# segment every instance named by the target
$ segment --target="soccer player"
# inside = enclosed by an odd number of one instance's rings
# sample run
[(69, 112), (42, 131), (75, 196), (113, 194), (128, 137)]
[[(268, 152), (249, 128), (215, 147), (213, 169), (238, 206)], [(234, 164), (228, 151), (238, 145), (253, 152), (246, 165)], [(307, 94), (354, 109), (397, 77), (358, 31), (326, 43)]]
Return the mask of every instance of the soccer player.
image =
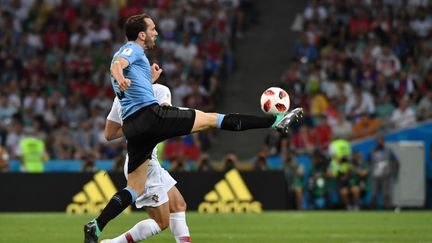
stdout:
[(152, 151), (156, 144), (169, 138), (215, 128), (233, 131), (240, 131), (261, 128), (273, 128), (285, 133), (290, 123), (301, 118), (303, 113), (302, 107), (295, 109), (288, 113), (275, 116), (256, 116), (240, 114), (233, 114), (205, 113), (199, 110), (183, 109), (167, 106), (160, 106), (153, 93), (152, 84), (160, 76), (162, 69), (156, 64), (151, 65), (145, 54), (145, 50), (153, 49), (158, 34), (153, 20), (146, 13), (129, 17), (125, 24), (125, 31), (128, 41), (114, 54), (110, 70), (112, 78), (111, 82), (114, 90), (121, 104), (122, 118), (123, 122), (122, 131), (127, 140), (127, 150), (129, 158), (128, 165), (128, 176), (127, 187), (115, 194), (97, 218), (84, 225), (84, 243), (96, 243), (101, 232), (108, 222), (119, 214), (132, 203), (144, 192), (148, 166)]
[[(135, 205), (139, 208), (145, 207), (150, 219), (142, 220), (126, 232), (114, 239), (101, 241), (101, 243), (122, 243), (137, 242), (145, 239), (160, 232), (169, 226), (174, 237), (177, 243), (188, 243), (191, 241), (189, 232), (185, 217), (186, 205), (182, 195), (175, 186), (176, 182), (169, 174), (166, 170), (161, 167), (157, 157), (157, 150), (155, 147), (152, 152), (151, 158), (148, 166), (147, 179), (145, 187), (145, 193), (136, 200)], [(111, 110), (107, 118), (104, 134), (107, 140), (112, 140), (122, 136), (121, 123), (122, 125), (120, 105), (117, 96), (114, 100)], [(155, 95), (161, 106), (171, 106), (171, 97), (170, 90), (166, 86), (158, 84), (153, 84), (153, 88)], [(126, 158), (124, 166), (124, 174), (127, 179), (128, 163)]]

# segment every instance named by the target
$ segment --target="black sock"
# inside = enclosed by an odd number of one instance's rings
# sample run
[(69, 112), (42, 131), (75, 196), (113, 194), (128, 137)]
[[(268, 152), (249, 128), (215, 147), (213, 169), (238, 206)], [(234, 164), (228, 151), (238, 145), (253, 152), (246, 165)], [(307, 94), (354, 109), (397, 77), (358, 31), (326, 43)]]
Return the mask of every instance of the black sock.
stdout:
[(276, 117), (274, 116), (256, 116), (252, 115), (234, 114), (227, 114), (223, 119), (221, 125), (221, 129), (233, 131), (242, 131), (250, 129), (263, 128), (268, 128), (274, 124)]
[(110, 220), (114, 218), (119, 214), (132, 203), (132, 197), (131, 193), (127, 190), (123, 189), (114, 195), (96, 220), (97, 223), (100, 230), (102, 231), (103, 229)]

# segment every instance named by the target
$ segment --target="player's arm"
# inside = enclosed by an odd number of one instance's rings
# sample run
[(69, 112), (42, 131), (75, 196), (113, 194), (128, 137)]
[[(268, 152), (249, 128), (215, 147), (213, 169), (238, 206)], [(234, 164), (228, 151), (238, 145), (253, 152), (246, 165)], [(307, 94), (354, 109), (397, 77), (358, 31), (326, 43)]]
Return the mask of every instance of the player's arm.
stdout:
[(122, 57), (118, 57), (112, 64), (110, 70), (110, 72), (111, 74), (119, 85), (120, 90), (123, 91), (124, 91), (130, 86), (131, 82), (130, 80), (124, 77), (123, 73), (123, 69), (129, 66), (129, 61), (126, 59)]
[(107, 141), (109, 141), (122, 137), (123, 135), (121, 124), (118, 123), (114, 121), (107, 119), (106, 122), (104, 131), (104, 135)]
[(156, 81), (160, 76), (163, 70), (162, 71), (162, 67), (161, 69), (158, 64), (154, 63), (153, 63), (151, 67), (152, 82), (155, 83)]
[(111, 109), (106, 119), (105, 129), (104, 130), (104, 134), (105, 138), (109, 141), (122, 137), (123, 135), (121, 123), (122, 123), (121, 118), (121, 108), (120, 103), (118, 98), (116, 97), (113, 102)]

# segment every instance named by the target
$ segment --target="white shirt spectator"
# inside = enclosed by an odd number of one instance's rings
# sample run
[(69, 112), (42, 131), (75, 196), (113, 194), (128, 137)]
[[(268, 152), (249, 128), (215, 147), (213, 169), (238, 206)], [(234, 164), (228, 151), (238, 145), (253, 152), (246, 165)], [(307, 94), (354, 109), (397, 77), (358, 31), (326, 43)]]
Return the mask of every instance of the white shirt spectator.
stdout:
[(416, 35), (423, 38), (428, 36), (432, 28), (432, 21), (426, 18), (422, 19), (416, 19), (410, 22), (410, 25), (413, 30), (418, 34)]
[(331, 82), (332, 81), (327, 81), (323, 83), (323, 90), (329, 98), (341, 98), (342, 96), (346, 97), (350, 97), (353, 93), (353, 90), (351, 84), (347, 83), (342, 84), (342, 93), (335, 81)]
[(43, 44), (41, 38), (41, 36), (32, 31), (29, 31), (27, 37), (27, 41), (26, 43), (30, 46), (34, 48), (39, 50), (43, 48)]
[(382, 54), (378, 56), (376, 63), (376, 68), (382, 72), (384, 76), (389, 77), (390, 77), (401, 69), (401, 64), (399, 58), (393, 54), (389, 53), (382, 53)]
[(92, 43), (96, 43), (106, 41), (111, 39), (112, 37), (111, 31), (107, 28), (97, 28), (90, 30), (88, 34), (88, 37), (91, 39)]
[(403, 110), (400, 108), (399, 108), (395, 110), (394, 111), (391, 118), (391, 121), (395, 127), (399, 129), (404, 128), (410, 127), (416, 124), (416, 117), (414, 112), (411, 108), (407, 107), (407, 108)]
[(305, 19), (310, 20), (315, 16), (315, 13), (318, 13), (319, 20), (325, 20), (327, 17), (328, 16), (327, 11), (323, 6), (314, 6), (310, 5), (305, 9), (304, 14)]
[[(347, 103), (345, 107), (345, 113), (348, 115), (354, 113), (354, 115), (359, 115), (365, 112), (369, 114), (371, 114), (375, 113), (375, 107), (372, 96), (367, 92), (363, 91), (358, 98), (355, 94), (348, 97), (348, 99)], [(360, 100), (357, 99), (360, 98)]]
[(34, 115), (39, 114), (43, 114), (44, 112), (45, 101), (44, 100), (42, 97), (31, 95), (25, 97), (23, 102), (23, 106), (26, 111), (30, 108)]
[(175, 53), (175, 57), (180, 59), (186, 64), (190, 65), (193, 59), (197, 54), (198, 53), (198, 49), (195, 44), (189, 43), (185, 44), (184, 42), (183, 44), (179, 45), (176, 50)]
[(0, 96), (0, 120), (4, 121), (5, 119), (9, 119), (18, 111), (9, 101), (8, 97), (4, 95)]
[(338, 113), (337, 121), (332, 124), (331, 123), (333, 137), (337, 138), (341, 138), (348, 139), (351, 137), (352, 133), (352, 124), (348, 121), (345, 118), (342, 112), (339, 115)]
[(417, 108), (417, 117), (420, 119), (425, 119), (432, 118), (432, 91), (428, 91), (427, 95), (425, 96), (421, 99)]
[(161, 49), (166, 53), (174, 53), (178, 45), (173, 39), (171, 39), (163, 38), (163, 39), (160, 44)]
[(171, 33), (175, 31), (177, 24), (175, 20), (172, 16), (165, 16), (167, 17), (163, 17), (159, 22), (158, 26), (161, 31), (162, 34), (165, 35), (169, 33)]
[(186, 32), (192, 32), (198, 34), (202, 32), (202, 26), (200, 21), (198, 17), (194, 15), (188, 15), (184, 17), (183, 27)]

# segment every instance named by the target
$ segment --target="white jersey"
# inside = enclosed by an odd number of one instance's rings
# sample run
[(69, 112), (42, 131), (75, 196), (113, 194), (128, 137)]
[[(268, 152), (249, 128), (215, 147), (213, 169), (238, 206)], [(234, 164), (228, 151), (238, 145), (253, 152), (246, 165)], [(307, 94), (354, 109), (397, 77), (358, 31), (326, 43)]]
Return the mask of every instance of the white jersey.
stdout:
[[(171, 105), (171, 93), (168, 87), (165, 86), (160, 84), (153, 84), (153, 90), (156, 98), (159, 102), (159, 104), (164, 105)], [(115, 96), (112, 107), (106, 119), (122, 125), (122, 121), (121, 106), (119, 99)], [(159, 161), (157, 159), (157, 148), (155, 147), (152, 152), (151, 158), (149, 164), (158, 165), (159, 165)]]

